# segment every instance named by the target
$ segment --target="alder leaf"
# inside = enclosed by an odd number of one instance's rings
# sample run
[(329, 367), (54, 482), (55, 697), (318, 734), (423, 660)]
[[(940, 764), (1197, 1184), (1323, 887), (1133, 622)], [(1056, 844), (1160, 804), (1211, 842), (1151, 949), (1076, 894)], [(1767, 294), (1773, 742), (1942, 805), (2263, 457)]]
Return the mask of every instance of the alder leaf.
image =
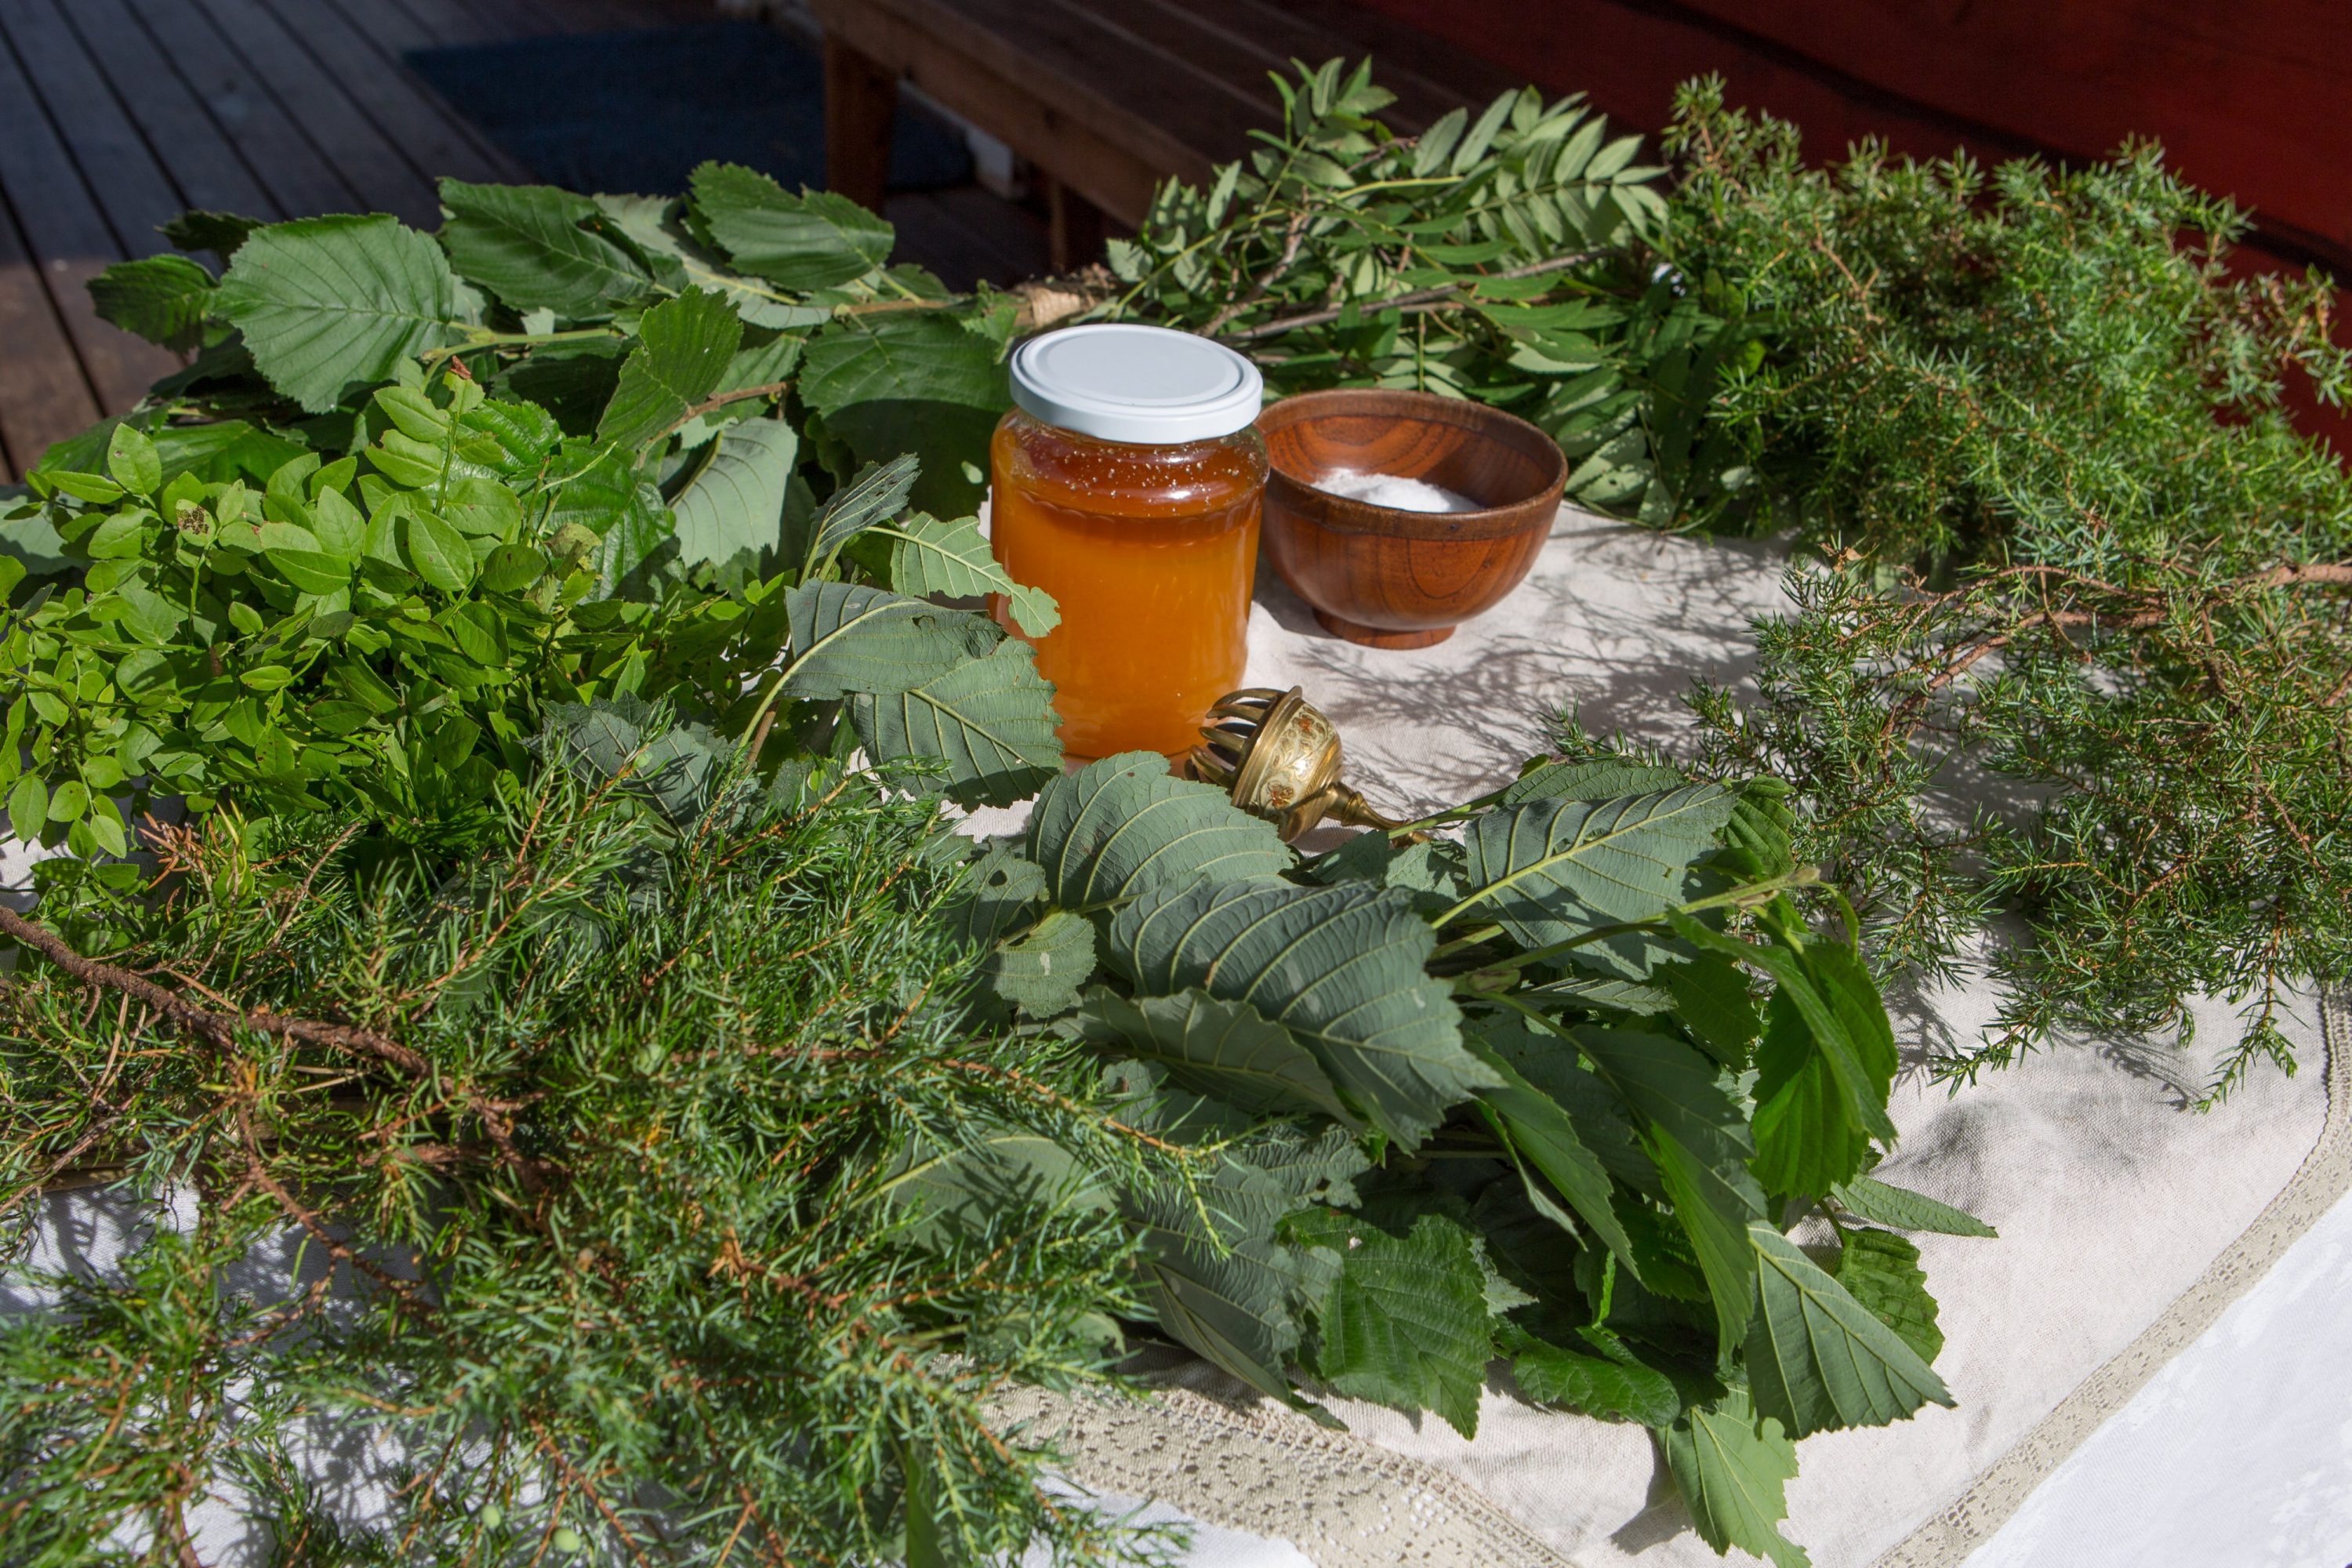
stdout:
[(1000, 634), (983, 619), (866, 585), (820, 582), (803, 584), (788, 591), (785, 601), (793, 658), (783, 677), (782, 694), (794, 699), (835, 700), (857, 693), (890, 696), (943, 676), (967, 659), (984, 654)]
[(1749, 1325), (1746, 1354), (1756, 1405), (1799, 1438), (1821, 1430), (1887, 1424), (1907, 1416), (1926, 1403), (1954, 1404), (1946, 1385), (1914, 1349), (1770, 1225), (1759, 1221), (1748, 1227), (1759, 1266), (1756, 1310)]
[[(1481, 915), (1499, 921), (1513, 940), (1530, 949), (1559, 942), (1601, 926), (1656, 919), (1683, 900), (1694, 861), (1709, 853), (1732, 810), (1733, 796), (1719, 785), (1708, 784), (1595, 803), (1570, 799), (1540, 799), (1488, 813), (1475, 821), (1465, 839), (1468, 880)], [(1575, 949), (1576, 961), (1641, 980), (1655, 957), (1656, 942), (1634, 933)]]
[(1559, 799), (1600, 802), (1679, 788), (1688, 781), (1671, 768), (1612, 760), (1576, 763), (1549, 762), (1523, 773), (1504, 790), (1499, 805), (1515, 806), (1539, 800)]
[(1090, 1043), (1120, 1050), (1161, 1067), (1171, 1082), (1256, 1116), (1319, 1112), (1353, 1126), (1360, 1123), (1343, 1105), (1318, 1061), (1284, 1029), (1244, 1003), (1224, 1001), (1195, 987), (1173, 994), (1129, 999), (1100, 988), (1087, 994), (1079, 1015), (1079, 1026)]
[(997, 947), (982, 970), (995, 993), (1034, 1018), (1051, 1018), (1069, 1010), (1096, 970), (1096, 932), (1092, 922), (1080, 916), (1055, 910), (1017, 940)]
[(1762, 1026), (1744, 973), (1719, 954), (1706, 954), (1685, 962), (1659, 966), (1650, 976), (1650, 982), (1672, 998), (1672, 1009), (1695, 1040), (1721, 1064), (1735, 1068), (1746, 1066), (1748, 1049)]
[(1735, 1549), (1768, 1559), (1779, 1568), (1809, 1568), (1809, 1555), (1780, 1532), (1787, 1513), (1785, 1487), (1799, 1473), (1795, 1447), (1778, 1421), (1768, 1415), (1759, 1421), (1747, 1392), (1734, 1388), (1711, 1409), (1695, 1409), (1664, 1434), (1668, 1468), (1691, 1511), (1699, 1536), (1720, 1554)]
[(1339, 1254), (1339, 1272), (1319, 1309), (1317, 1373), (1338, 1391), (1409, 1413), (1433, 1409), (1465, 1438), (1475, 1437), (1486, 1368), (1494, 1352), (1483, 1273), (1468, 1231), (1439, 1215), (1423, 1214), (1404, 1238), (1359, 1225)]
[(946, 764), (937, 780), (942, 792), (961, 805), (1010, 805), (1059, 775), (1062, 758), (1051, 684), (1035, 673), (1034, 647), (1007, 638), (982, 658), (970, 658), (898, 693), (854, 695), (848, 713), (861, 742), (875, 760), (927, 757)]
[[(1499, 1084), (1480, 1092), (1481, 1106), (1503, 1122), (1511, 1148), (1549, 1183), (1582, 1222), (1630, 1268), (1635, 1267), (1631, 1243), (1612, 1206), (1612, 1183), (1597, 1152), (1586, 1144), (1566, 1110), (1517, 1070), (1523, 1061), (1540, 1069), (1541, 1055), (1507, 1051), (1507, 1040), (1516, 1044), (1522, 1037), (1472, 1038), (1469, 1045), (1496, 1076)], [(1542, 1194), (1531, 1190), (1528, 1195), (1540, 1208), (1548, 1205)]]
[(1752, 1166), (1759, 1178), (1775, 1194), (1811, 1199), (1863, 1171), (1872, 1152), (1868, 1136), (1852, 1125), (1827, 1055), (1819, 1049), (1792, 997), (1785, 990), (1776, 993), (1766, 1010), (1762, 1037), (1757, 1051), (1753, 1124), (1758, 1152)]
[(891, 540), (890, 578), (898, 592), (922, 595), (970, 597), (996, 593), (1007, 596), (1013, 621), (1025, 636), (1041, 638), (1059, 625), (1059, 611), (1050, 594), (1015, 583), (993, 557), (989, 541), (981, 533), (976, 518), (943, 520), (919, 513), (881, 532)]
[(1937, 1303), (1928, 1290), (1917, 1247), (1911, 1241), (1887, 1231), (1858, 1228), (1842, 1231), (1843, 1245), (1832, 1274), (1852, 1295), (1916, 1352), (1924, 1363), (1932, 1363), (1943, 1346)]
[[(1291, 1301), (1312, 1276), (1313, 1260), (1257, 1227), (1228, 1234), (1207, 1218), (1203, 1195), (1167, 1179), (1153, 1179), (1134, 1185), (1124, 1197), (1123, 1210), (1137, 1227), (1143, 1250), (1143, 1298), (1159, 1327), (1202, 1356), (1286, 1405), (1298, 1405), (1286, 1369), (1300, 1337)], [(1220, 1179), (1256, 1196), (1256, 1218), (1298, 1205), (1304, 1199), (1285, 1193), (1272, 1177), (1256, 1177), (1235, 1166)], [(1219, 1204), (1220, 1213), (1236, 1205)]]
[(772, 418), (751, 418), (727, 426), (717, 435), (713, 455), (672, 502), (680, 563), (683, 566), (747, 564), (753, 571), (764, 553), (774, 551), (780, 543), (784, 500), (798, 451), (798, 436), (790, 425)]
[(1145, 994), (1170, 995), (1196, 985), (1223, 999), (1248, 1003), (1307, 1046), (1344, 1096), (1402, 1148), (1416, 1147), (1452, 1106), (1497, 1081), (1495, 1072), (1463, 1047), (1457, 1007), (1446, 984), (1424, 972), (1435, 938), (1405, 892), (1353, 882), (1308, 889), (1280, 881), (1244, 881), (1200, 887), (1190, 878), (1122, 908), (1113, 924), (1107, 956)]
[(1171, 777), (1165, 756), (1139, 751), (1102, 759), (1076, 773), (1052, 781), (1040, 792), (1026, 830), (1028, 853), (1045, 870), (1051, 899), (1061, 908), (1089, 910), (1117, 907), (1161, 889), (1270, 877), (1288, 868), (1294, 858), (1271, 825), (1234, 806), (1225, 793), (1209, 784)]
[(161, 254), (110, 265), (87, 284), (95, 311), (101, 319), (147, 340), (177, 352), (191, 352), (201, 341), (204, 324), (213, 307), (215, 281), (205, 268), (186, 257)]
[[(803, 572), (804, 577), (814, 575), (850, 539), (902, 510), (920, 469), (919, 459), (910, 451), (881, 463), (869, 463), (829, 499), (815, 520)], [(919, 592), (900, 586), (900, 593)]]
[(855, 280), (886, 262), (896, 238), (892, 226), (855, 202), (826, 191), (791, 195), (770, 176), (739, 165), (709, 162), (698, 165), (690, 175), (694, 211), (704, 231), (726, 251), (738, 268), (797, 292), (823, 289)]
[(1091, 1211), (1110, 1207), (1116, 1199), (1097, 1171), (1057, 1139), (1024, 1128), (983, 1122), (966, 1128), (955, 1143), (917, 1138), (905, 1146), (872, 1193), (872, 1197), (921, 1210), (913, 1235), (935, 1244), (950, 1234), (974, 1239), (986, 1237), (1009, 1207), (1036, 1205), (1056, 1210)]
[(1009, 383), (994, 342), (942, 311), (912, 310), (838, 318), (814, 333), (803, 353), (799, 392), (804, 402), (860, 460), (881, 461), (904, 452), (921, 451), (928, 460), (912, 498), (915, 505), (937, 516), (956, 516), (977, 510), (985, 485), (965, 476), (966, 466), (983, 475), (989, 463), (989, 441), (1009, 401)]
[(1897, 1059), (1892, 1027), (1874, 981), (1853, 950), (1829, 942), (1809, 942), (1801, 951), (1787, 945), (1753, 943), (1719, 932), (1677, 910), (1666, 916), (1675, 933), (1699, 950), (1761, 969), (1776, 982), (1774, 1005), (1790, 1008), (1804, 1026), (1835, 1085), (1845, 1122), (1853, 1131), (1891, 1144), (1896, 1134), (1885, 1107)]
[(1024, 857), (1016, 842), (996, 839), (969, 866), (953, 899), (942, 910), (950, 925), (968, 944), (991, 948), (1006, 933), (1031, 922), (1045, 899), (1044, 873)]
[(347, 390), (389, 379), (395, 365), (428, 349), (457, 343), (457, 283), (437, 244), (387, 215), (338, 215), (277, 224), (256, 229), (239, 247), (215, 294), (215, 311), (239, 329), (256, 367), (273, 387), (312, 414), (335, 407)]
[(1998, 1237), (1998, 1230), (1970, 1214), (1916, 1193), (1863, 1175), (1832, 1188), (1829, 1196), (1838, 1208), (1865, 1221), (1899, 1229), (1987, 1238)]
[(439, 236), (457, 270), (519, 311), (544, 308), (568, 320), (610, 315), (616, 307), (641, 300), (652, 292), (654, 279), (627, 247), (597, 229), (607, 221), (592, 199), (551, 186), (475, 184), (445, 176), (438, 184), (440, 203), (447, 214)]
[(718, 385), (739, 345), (743, 323), (719, 293), (691, 289), (646, 311), (639, 323), (639, 341), (622, 363), (615, 389), (597, 425), (597, 441), (605, 445), (632, 447), (671, 429)]

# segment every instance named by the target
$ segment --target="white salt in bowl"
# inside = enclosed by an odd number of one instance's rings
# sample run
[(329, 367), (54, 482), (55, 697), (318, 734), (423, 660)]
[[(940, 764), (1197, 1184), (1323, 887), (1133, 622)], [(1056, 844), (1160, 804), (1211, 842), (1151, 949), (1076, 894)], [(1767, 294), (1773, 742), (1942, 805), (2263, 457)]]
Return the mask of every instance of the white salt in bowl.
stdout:
[(1284, 581), (1312, 607), (1319, 624), (1337, 637), (1374, 647), (1413, 648), (1442, 642), (1462, 623), (1499, 602), (1522, 582), (1551, 531), (1569, 468), (1560, 449), (1539, 428), (1496, 409), (1433, 395), (1377, 389), (1341, 389), (1299, 395), (1269, 406), (1257, 420), (1270, 456), (1263, 533), (1266, 553)]

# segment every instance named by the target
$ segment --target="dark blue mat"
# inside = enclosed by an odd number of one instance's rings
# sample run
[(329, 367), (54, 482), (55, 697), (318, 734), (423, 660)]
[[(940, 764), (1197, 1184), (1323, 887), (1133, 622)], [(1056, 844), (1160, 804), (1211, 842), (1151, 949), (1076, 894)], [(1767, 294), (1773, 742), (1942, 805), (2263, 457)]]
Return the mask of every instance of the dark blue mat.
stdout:
[[(664, 28), (530, 38), (490, 45), (415, 51), (406, 57), (413, 68), (494, 142), (545, 182), (584, 192), (683, 193), (692, 168), (707, 159), (741, 163), (771, 174), (788, 189), (824, 184), (824, 94), (821, 62), (814, 50), (769, 26), (752, 23), (716, 23)], [(891, 189), (924, 189), (961, 184), (971, 176), (969, 152), (954, 131), (901, 103), (889, 163)]]

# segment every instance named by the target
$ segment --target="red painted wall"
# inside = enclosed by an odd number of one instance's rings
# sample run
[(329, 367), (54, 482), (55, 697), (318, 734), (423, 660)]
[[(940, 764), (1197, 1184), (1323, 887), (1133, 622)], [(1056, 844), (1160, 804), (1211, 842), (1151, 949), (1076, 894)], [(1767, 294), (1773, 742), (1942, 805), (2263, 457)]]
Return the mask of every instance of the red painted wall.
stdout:
[(1664, 122), (1675, 84), (1706, 71), (1724, 74), (1733, 100), (1801, 123), (1812, 156), (1831, 157), (1861, 134), (1881, 134), (1902, 152), (1938, 155), (1963, 142), (1988, 158), (2032, 150), (2082, 158), (2110, 152), (2130, 134), (2158, 137), (2185, 177), (2255, 209), (2266, 243), (2284, 258), (2318, 260), (2352, 278), (2352, 5), (2339, 0), (1358, 0), (1556, 90), (1584, 89), (1612, 117), (1646, 131)]

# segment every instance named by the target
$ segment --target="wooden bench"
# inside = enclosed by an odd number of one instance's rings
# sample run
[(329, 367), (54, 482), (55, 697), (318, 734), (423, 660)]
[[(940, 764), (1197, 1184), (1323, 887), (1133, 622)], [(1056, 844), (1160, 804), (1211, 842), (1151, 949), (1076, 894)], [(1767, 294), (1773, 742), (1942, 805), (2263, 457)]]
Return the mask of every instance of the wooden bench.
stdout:
[(1052, 260), (1057, 271), (1092, 258), (1100, 248), (1105, 219), (1131, 229), (1141, 222), (1157, 184), (1171, 176), (1205, 184), (1214, 164), (1244, 155), (1252, 128), (1279, 128), (1282, 108), (1266, 73), (1290, 71), (1290, 62), (1374, 57), (1377, 79), (1399, 97), (1383, 117), (1402, 133), (1416, 132), (1449, 110), (1520, 84), (1495, 67), (1395, 21), (1340, 0), (810, 0), (824, 36), (829, 186), (878, 210), (884, 195), (891, 124), (901, 79), (1013, 149), (1040, 174), (1052, 219)]

